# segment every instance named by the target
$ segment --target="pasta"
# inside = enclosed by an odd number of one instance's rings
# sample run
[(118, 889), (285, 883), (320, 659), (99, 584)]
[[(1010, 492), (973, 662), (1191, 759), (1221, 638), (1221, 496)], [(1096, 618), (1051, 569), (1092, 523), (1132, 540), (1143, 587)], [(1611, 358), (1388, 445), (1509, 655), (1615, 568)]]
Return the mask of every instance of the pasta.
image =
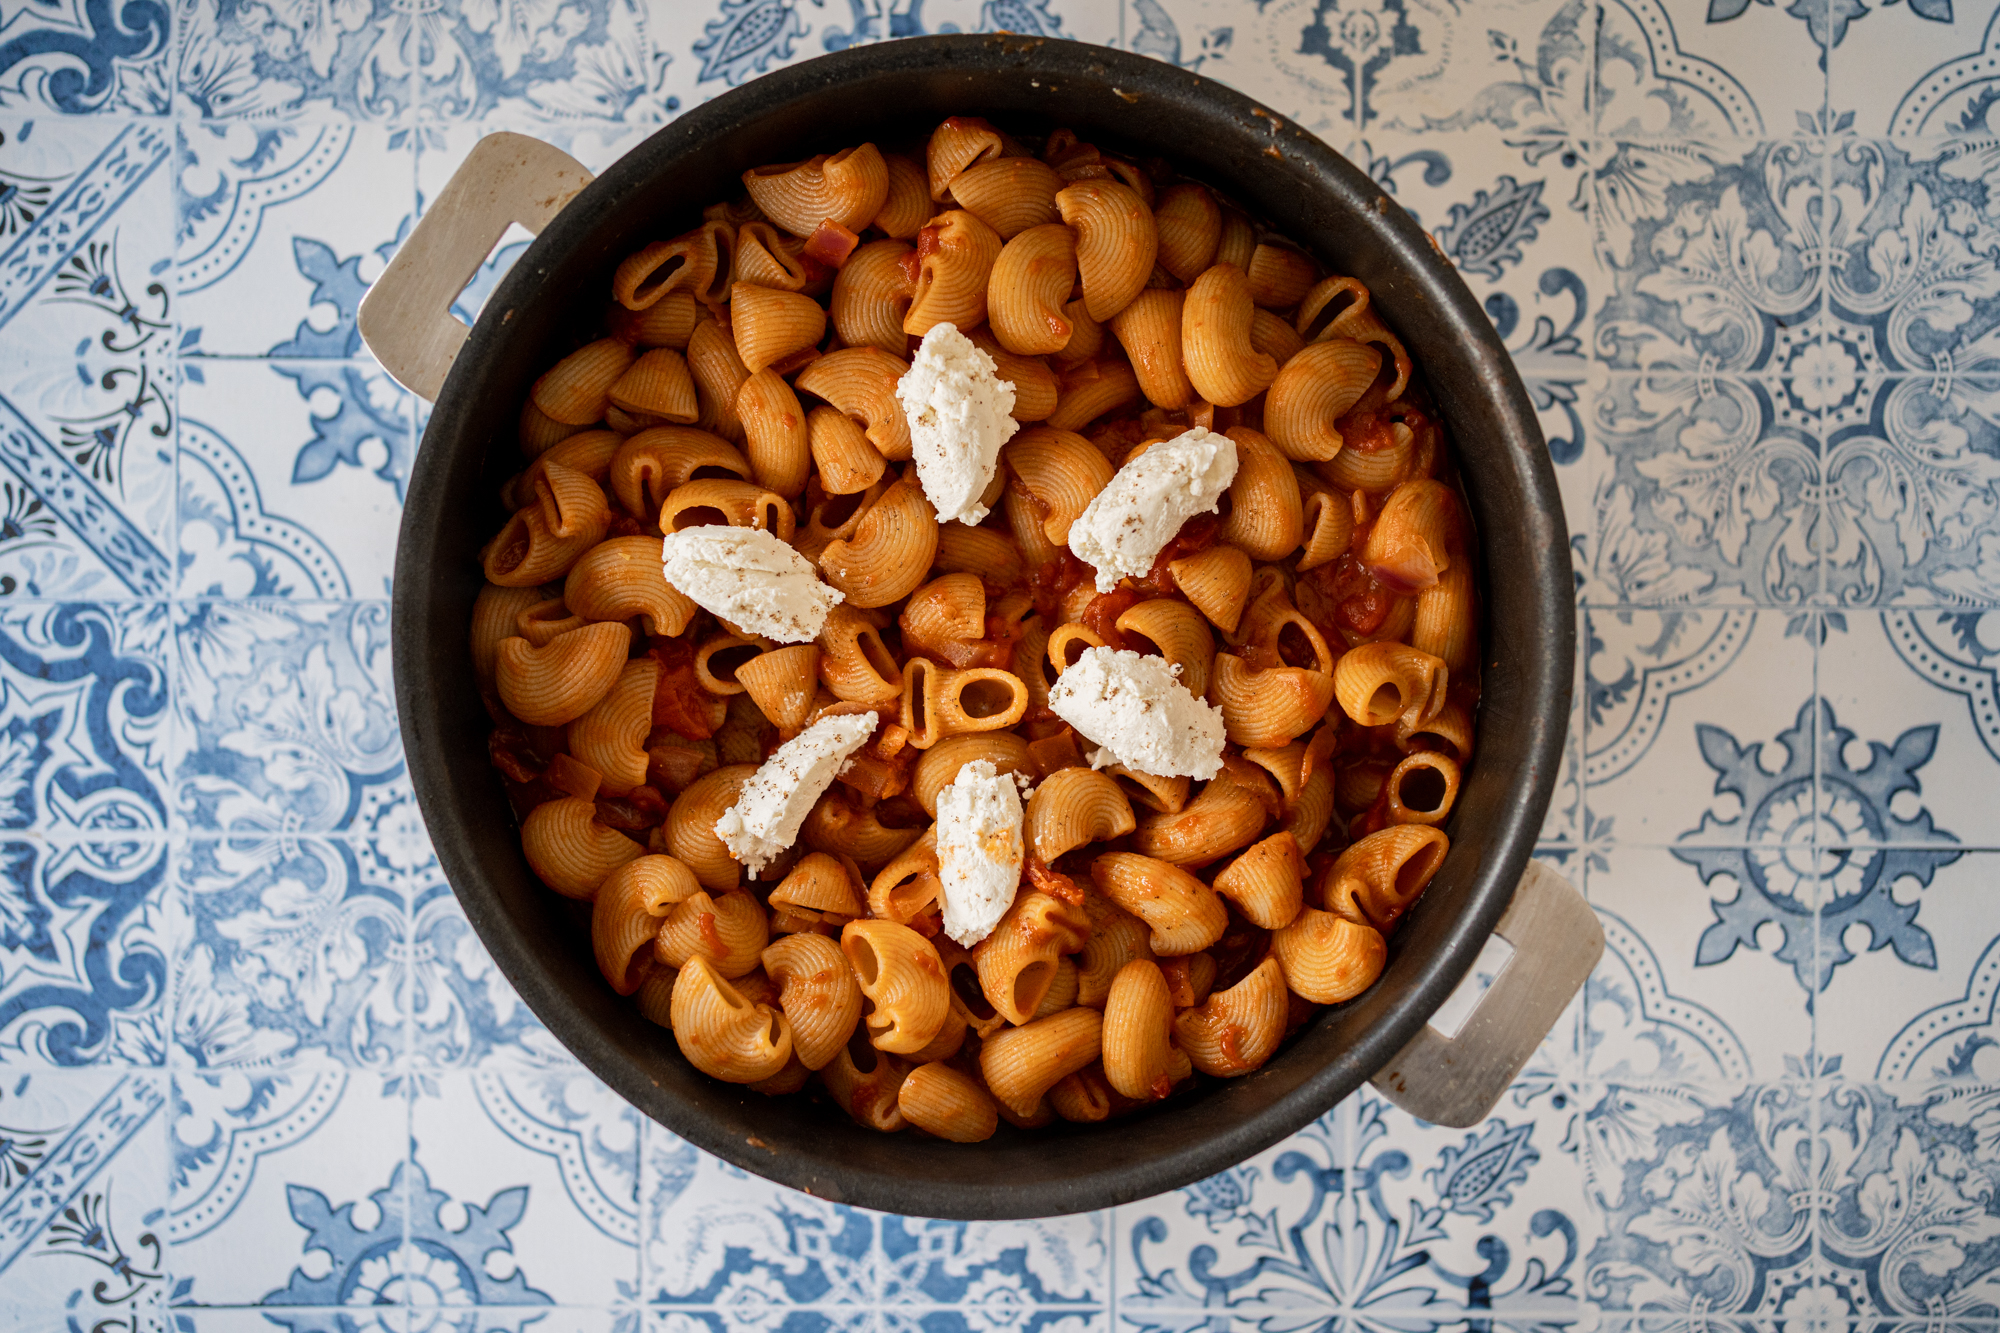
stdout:
[(1023, 357), (1059, 353), (1069, 345), (1075, 326), (1064, 311), (1076, 277), (1075, 237), (1066, 225), (1054, 223), (1024, 229), (1007, 241), (995, 262), (989, 280), (988, 305), (991, 327), (1002, 347)]
[(944, 1024), (950, 1010), (950, 993), (938, 955), (928, 940), (907, 927), (888, 921), (853, 921), (842, 928), (841, 949), (853, 969), (861, 991), (872, 1006), (865, 1020), (873, 1045), (892, 1054), (910, 1054), (926, 1047)]
[(904, 265), (905, 257), (913, 253), (912, 248), (898, 239), (886, 238), (863, 245), (853, 253), (834, 279), (829, 314), (836, 332), (847, 346), (873, 346), (900, 357), (908, 346), (901, 324), (915, 293), (914, 284)]
[(539, 585), (564, 575), (579, 558), (607, 534), (611, 516), (601, 486), (587, 475), (551, 461), (533, 485), (534, 498), (513, 514), (504, 528), (480, 554), (488, 582), (511, 587)]
[(593, 901), (592, 928), (593, 948), (601, 970), (620, 994), (634, 994), (650, 974), (651, 944), (674, 906), (699, 892), (699, 883), (687, 867), (667, 856), (645, 855), (620, 865), (600, 886)]
[(1214, 890), (1183, 869), (1160, 860), (1133, 853), (1108, 853), (1091, 864), (1090, 877), (1097, 887), (1119, 907), (1144, 921), (1152, 931), (1148, 944), (1156, 955), (1173, 956), (1197, 952), (1216, 942), (1227, 925), (1227, 915)]
[(1128, 800), (1112, 776), (1086, 768), (1066, 768), (1051, 774), (1038, 786), (1027, 802), (1022, 832), (1028, 848), (1046, 864), (1080, 847), (1128, 834), (1137, 826)]
[(1192, 283), (1213, 261), (1222, 238), (1223, 222), (1221, 210), (1210, 191), (1198, 184), (1186, 183), (1173, 186), (1161, 193), (1154, 210), (1158, 235), (1158, 263), (1182, 283)]
[(1061, 958), (1080, 949), (1089, 934), (1088, 919), (1079, 909), (1049, 894), (1035, 891), (1021, 893), (991, 935), (973, 949), (972, 955), (982, 993), (994, 1010), (1015, 1026), (1031, 1021), (1055, 980)]
[(701, 1071), (726, 1082), (753, 1083), (775, 1076), (792, 1058), (793, 1042), (788, 1020), (768, 1004), (752, 1002), (702, 958), (698, 957), (677, 973), (671, 999), (671, 1026), (683, 1054)]
[(768, 919), (757, 899), (739, 889), (714, 897), (702, 890), (676, 905), (658, 932), (654, 945), (657, 961), (676, 968), (686, 968), (694, 958), (706, 959), (723, 978), (739, 978), (758, 967), (761, 954), (769, 938)]
[(1171, 410), (1185, 407), (1195, 394), (1183, 364), (1182, 316), (1187, 294), (1178, 290), (1148, 289), (1135, 296), (1110, 321), (1111, 329), (1128, 354), (1141, 394), (1158, 407)]
[(661, 665), (656, 658), (644, 657), (627, 661), (613, 686), (589, 711), (569, 724), (567, 739), (571, 754), (601, 774), (600, 791), (622, 797), (645, 780), (649, 759), (643, 744), (651, 730), (652, 707)]
[(1233, 265), (1219, 264), (1200, 273), (1188, 291), (1182, 317), (1181, 332), (1186, 373), (1194, 391), (1204, 399), (1219, 406), (1240, 406), (1268, 388), (1278, 373), (1279, 359), (1254, 343), (1255, 310), (1247, 277)]
[(758, 484), (788, 500), (802, 494), (810, 474), (812, 460), (805, 414), (794, 391), (782, 377), (767, 367), (748, 377), (739, 388), (735, 408), (746, 437), (745, 451)]
[(1094, 180), (1069, 186), (1056, 195), (1055, 202), (1062, 219), (1076, 234), (1076, 254), (1086, 311), (1093, 320), (1103, 323), (1125, 308), (1147, 285), (1159, 249), (1157, 227), (1151, 211), (1131, 187), (1110, 181)]
[(811, 237), (825, 220), (855, 232), (869, 225), (887, 202), (889, 189), (889, 168), (881, 153), (873, 143), (792, 164), (755, 168), (744, 173), (742, 179), (752, 201), (767, 216), (797, 237)]
[[(1382, 976), (1397, 928), (1446, 864), (1456, 801), (1472, 765), (1482, 670), (1477, 549), (1448, 448), (1410, 358), (1368, 289), (1261, 226), (1212, 186), (1103, 151), (1066, 130), (1020, 139), (978, 117), (952, 117), (921, 141), (855, 145), (741, 172), (744, 193), (671, 226), (616, 264), (601, 321), (527, 385), (514, 430), (522, 460), (504, 484), (465, 643), (528, 866), (553, 892), (587, 905), (592, 953), (605, 980), (702, 1072), (760, 1095), (818, 1095), (868, 1129), (974, 1144), (1061, 1120), (1103, 1122), (1267, 1063), (1316, 1006), (1352, 1002)], [(1018, 424), (979, 496), (984, 520), (939, 522), (897, 390), (925, 333), (948, 322), (992, 362)], [(1206, 781), (1133, 769), (1050, 709), (1051, 687), (1095, 648), (1153, 656), (1222, 718), (1220, 769)], [(1093, 568), (1069, 549), (1072, 529), (1126, 463), (1195, 427), (1228, 435), (1237, 459), (1217, 509), (1184, 523), (1146, 570), (1099, 594)], [(839, 599), (793, 643), (766, 622), (728, 623), (665, 576), (664, 536), (708, 524), (755, 530), (790, 548)], [(812, 787), (752, 875), (715, 830), (725, 812), (771, 788), (758, 769), (818, 721), (869, 714), (874, 726), (823, 787)], [(1019, 880), (968, 932), (949, 884), (963, 800), (945, 794), (974, 762), (1021, 786), (1021, 822), (986, 829), (1023, 860)]]
[(864, 996), (839, 946), (825, 936), (807, 931), (791, 934), (764, 949), (759, 957), (765, 972), (778, 989), (779, 1007), (792, 1025), (794, 1054), (808, 1070), (816, 1071), (826, 1066), (847, 1044), (862, 1016)]
[(519, 635), (499, 641), (495, 651), (495, 675), (500, 702), (516, 717), (534, 726), (560, 726), (585, 715), (613, 688), (624, 666), (631, 631), (618, 622), (593, 622), (558, 635), (538, 648)]
[(998, 1113), (992, 1097), (978, 1080), (943, 1063), (929, 1063), (912, 1070), (897, 1092), (897, 1107), (909, 1123), (940, 1138), (959, 1143), (979, 1142), (991, 1137), (998, 1125)]
[(951, 181), (950, 193), (956, 204), (977, 216), (1005, 241), (1055, 218), (1055, 196), (1065, 183), (1055, 171), (1034, 158), (1011, 156), (978, 163), (958, 173)]
[(939, 323), (951, 323), (962, 328), (974, 328), (986, 319), (988, 282), (1003, 245), (997, 232), (969, 211), (955, 210), (933, 219), (919, 235), (919, 267), (913, 299), (903, 321), (903, 332), (919, 338)]
[(1141, 1101), (1160, 1099), (1170, 1094), (1173, 1084), (1187, 1078), (1192, 1070), (1187, 1054), (1172, 1044), (1174, 1012), (1171, 993), (1158, 965), (1147, 959), (1136, 959), (1122, 967), (1112, 981), (1105, 1004), (1102, 1043), (1102, 1064), (1107, 1083), (1122, 1096)]

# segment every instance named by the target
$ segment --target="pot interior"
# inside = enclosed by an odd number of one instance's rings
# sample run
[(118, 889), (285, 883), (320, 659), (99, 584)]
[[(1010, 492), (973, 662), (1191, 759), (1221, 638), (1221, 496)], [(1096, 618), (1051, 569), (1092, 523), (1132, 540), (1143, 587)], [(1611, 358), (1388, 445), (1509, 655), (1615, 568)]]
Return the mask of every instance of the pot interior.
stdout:
[[(1507, 903), (1546, 809), (1565, 728), (1572, 642), (1567, 542), (1548, 458), (1529, 403), (1489, 321), (1422, 231), (1367, 178), (1309, 134), (1217, 84), (1145, 58), (1072, 43), (966, 36), (913, 39), (855, 49), (776, 72), (687, 113), (621, 160), (564, 210), (497, 288), (460, 355), (430, 420), (408, 491), (394, 590), (395, 678), (411, 775), (443, 867), (479, 936), (531, 1009), (582, 1062), (652, 1118), (739, 1167), (827, 1198), (898, 1212), (955, 1217), (1035, 1216), (1096, 1208), (1178, 1187), (1243, 1160), (1324, 1112), (1397, 1052), (1456, 984)], [(1452, 442), (1481, 539), (1485, 655), (1478, 750), (1449, 825), (1452, 851), (1428, 892), (1390, 940), (1388, 969), (1367, 994), (1321, 1014), (1264, 1068), (1112, 1123), (1001, 1131), (977, 1147), (860, 1129), (823, 1099), (766, 1097), (708, 1079), (685, 1062), (670, 1033), (647, 1022), (601, 980), (589, 947), (587, 908), (546, 890), (527, 868), (501, 785), (485, 757), (489, 724), (474, 689), (465, 631), (481, 578), (476, 552), (504, 520), (497, 489), (521, 464), (513, 432), (529, 384), (562, 354), (599, 333), (613, 266), (641, 244), (687, 230), (707, 203), (738, 195), (742, 170), (874, 140), (886, 146), (918, 146), (941, 118), (979, 114), (1020, 135), (1067, 126), (1089, 141), (1169, 163), (1214, 187), (1340, 272), (1360, 276), (1419, 367)]]

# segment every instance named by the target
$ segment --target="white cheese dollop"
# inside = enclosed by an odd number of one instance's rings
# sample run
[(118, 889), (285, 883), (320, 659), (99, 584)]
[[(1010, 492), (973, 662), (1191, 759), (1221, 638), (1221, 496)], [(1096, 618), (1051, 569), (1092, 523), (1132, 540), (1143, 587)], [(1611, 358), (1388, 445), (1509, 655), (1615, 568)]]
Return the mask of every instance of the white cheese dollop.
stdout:
[(811, 562), (767, 530), (707, 524), (666, 534), (663, 543), (663, 570), (666, 581), (708, 611), (742, 631), (786, 643), (810, 642), (822, 631), (830, 608), (844, 600), (843, 594), (822, 582)]
[(817, 721), (772, 754), (743, 786), (736, 802), (717, 819), (713, 829), (732, 855), (755, 874), (793, 844), (805, 817), (843, 769), (852, 753), (868, 740), (878, 723), (878, 714), (871, 712), (859, 715), (837, 715)]
[(1063, 671), (1047, 697), (1050, 709), (1087, 739), (1102, 747), (1089, 757), (1094, 769), (1116, 763), (1154, 776), (1210, 779), (1220, 770), (1225, 734), (1222, 712), (1194, 696), (1178, 681), (1178, 668), (1161, 658), (1105, 647), (1091, 647)]
[(975, 760), (961, 768), (952, 783), (940, 790), (936, 802), (936, 841), (944, 933), (968, 949), (987, 937), (1013, 904), (1024, 867), (1023, 806), (1013, 774), (997, 774), (991, 761)]
[(995, 360), (948, 322), (933, 326), (924, 337), (909, 370), (898, 382), (897, 395), (908, 421), (919, 480), (941, 523), (954, 520), (977, 526), (990, 512), (979, 500), (993, 480), (1001, 447), (1019, 428), (1011, 414), (1015, 405), (1014, 384), (998, 378)]
[(1121, 577), (1147, 575), (1159, 553), (1191, 516), (1216, 510), (1238, 467), (1235, 443), (1226, 436), (1197, 427), (1168, 440), (1156, 443), (1126, 463), (1072, 524), (1067, 538), (1071, 552), (1094, 567), (1098, 593), (1112, 592)]

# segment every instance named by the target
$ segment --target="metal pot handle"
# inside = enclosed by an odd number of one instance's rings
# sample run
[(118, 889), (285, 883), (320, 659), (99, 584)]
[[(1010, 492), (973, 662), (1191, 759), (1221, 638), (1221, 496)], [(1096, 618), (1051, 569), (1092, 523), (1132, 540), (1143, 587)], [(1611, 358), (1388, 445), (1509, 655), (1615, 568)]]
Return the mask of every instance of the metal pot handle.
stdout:
[(1515, 950), (1453, 1035), (1427, 1025), (1373, 1077), (1372, 1085), (1392, 1102), (1424, 1121), (1464, 1129), (1478, 1125), (1498, 1102), (1593, 969), (1605, 947), (1602, 926), (1580, 892), (1542, 863), (1531, 860), (1494, 932)]
[(502, 131), (480, 139), (364, 297), (358, 312), (358, 328), (365, 343), (392, 377), (428, 402), (437, 399), (452, 362), (471, 330), (449, 310), (513, 222), (537, 234), (594, 177), (569, 154), (543, 141)]

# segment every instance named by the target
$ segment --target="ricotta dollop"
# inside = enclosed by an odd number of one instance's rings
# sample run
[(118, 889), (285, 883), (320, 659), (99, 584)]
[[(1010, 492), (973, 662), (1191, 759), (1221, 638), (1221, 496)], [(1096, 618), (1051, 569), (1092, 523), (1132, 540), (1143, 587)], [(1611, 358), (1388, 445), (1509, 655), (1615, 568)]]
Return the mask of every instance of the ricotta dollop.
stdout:
[(843, 600), (843, 594), (822, 582), (811, 562), (767, 530), (705, 524), (667, 534), (663, 541), (663, 571), (666, 582), (736, 629), (785, 643), (811, 642), (821, 631), (831, 608)]
[(940, 790), (936, 803), (936, 838), (944, 934), (968, 948), (988, 937), (1014, 902), (1024, 865), (1023, 806), (1014, 775), (997, 773), (991, 761), (977, 760), (962, 766), (952, 783)]
[(1221, 712), (1191, 694), (1178, 680), (1178, 668), (1161, 658), (1105, 647), (1092, 647), (1063, 671), (1047, 697), (1051, 711), (1101, 748), (1088, 757), (1094, 769), (1115, 764), (1160, 777), (1186, 776), (1206, 781), (1220, 770), (1226, 730)]
[(852, 753), (868, 740), (878, 723), (878, 714), (872, 713), (827, 717), (809, 726), (771, 755), (743, 786), (736, 802), (717, 819), (713, 829), (734, 857), (755, 875), (794, 843), (804, 819), (845, 766)]
[(1019, 428), (1011, 414), (1015, 406), (1015, 385), (998, 377), (995, 360), (948, 322), (930, 328), (896, 390), (908, 423), (919, 480), (941, 523), (956, 520), (971, 526), (980, 523), (990, 511), (979, 499), (993, 480), (1001, 447)]
[(1220, 498), (1234, 478), (1238, 463), (1235, 443), (1226, 436), (1197, 427), (1168, 440), (1157, 442), (1124, 464), (1072, 525), (1067, 538), (1071, 552), (1094, 567), (1098, 593), (1112, 592), (1121, 577), (1147, 575), (1161, 551), (1191, 516), (1217, 510)]

